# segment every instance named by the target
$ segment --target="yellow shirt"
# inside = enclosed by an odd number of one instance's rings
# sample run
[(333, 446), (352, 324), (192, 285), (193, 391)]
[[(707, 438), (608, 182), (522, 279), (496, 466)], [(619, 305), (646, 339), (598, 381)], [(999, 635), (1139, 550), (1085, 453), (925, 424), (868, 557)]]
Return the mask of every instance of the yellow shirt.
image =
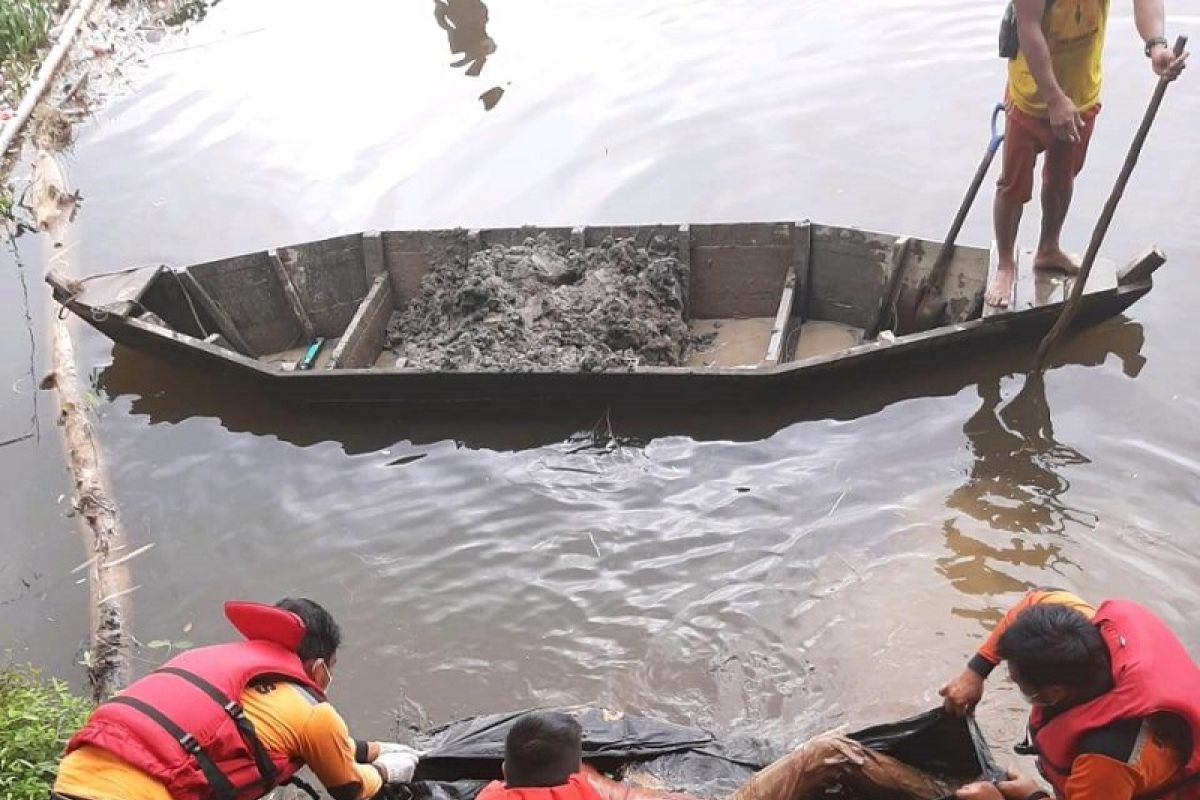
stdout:
[[(330, 703), (319, 701), (303, 688), (291, 683), (267, 683), (248, 688), (240, 699), (247, 717), (252, 723), (262, 744), (269, 750), (303, 760), (332, 795), (342, 800), (357, 800), (374, 796), (382, 786), (381, 776), (373, 766), (355, 764), (355, 744), (344, 721)], [(166, 788), (156, 780), (102, 749), (86, 745), (67, 755), (60, 763), (54, 792), (82, 800), (172, 800)]]
[[(1042, 28), (1048, 44), (1054, 74), (1062, 90), (1082, 112), (1099, 103), (1102, 78), (1102, 55), (1110, 0), (1047, 0), (1048, 6), (1042, 21)], [(1008, 96), (1021, 111), (1031, 115), (1045, 117), (1048, 109), (1022, 50), (1009, 64)]]

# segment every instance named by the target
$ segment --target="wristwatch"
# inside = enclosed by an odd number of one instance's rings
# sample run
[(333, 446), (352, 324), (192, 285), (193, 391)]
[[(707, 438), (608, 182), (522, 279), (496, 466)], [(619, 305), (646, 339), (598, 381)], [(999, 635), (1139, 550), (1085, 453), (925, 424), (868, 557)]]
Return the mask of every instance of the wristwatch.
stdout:
[(1047, 800), (1051, 797), (1050, 793), (1042, 789), (1038, 789), (1031, 793), (1026, 800)]
[(1169, 47), (1169, 42), (1164, 36), (1157, 36), (1150, 39), (1146, 42), (1144, 51), (1146, 56), (1150, 57), (1155, 46), (1160, 45), (1165, 47)]

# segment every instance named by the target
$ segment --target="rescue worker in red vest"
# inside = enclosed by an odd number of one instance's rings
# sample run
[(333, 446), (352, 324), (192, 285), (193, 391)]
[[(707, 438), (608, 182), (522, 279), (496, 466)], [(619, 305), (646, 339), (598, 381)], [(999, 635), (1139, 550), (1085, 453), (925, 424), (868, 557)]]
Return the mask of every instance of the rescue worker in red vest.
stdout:
[[(1192, 800), (1200, 797), (1200, 669), (1165, 623), (1145, 608), (1128, 600), (1109, 600), (1095, 609), (1068, 591), (1044, 589), (1031, 592), (1007, 614), (961, 674), (941, 689), (947, 710), (970, 714), (982, 696), (985, 677), (1004, 659), (1012, 679), (1032, 706), (1027, 741), (1016, 751), (1037, 756), (1038, 768), (1059, 800), (1127, 800), (1146, 797)], [(1035, 800), (1050, 796), (1031, 778), (1013, 775), (1008, 782), (971, 784), (958, 791), (959, 800)]]
[(58, 770), (52, 797), (80, 800), (253, 800), (290, 781), (299, 769), (307, 765), (336, 800), (359, 800), (374, 796), (384, 784), (410, 781), (420, 756), (410, 748), (395, 743), (356, 741), (350, 737), (346, 724), (326, 698), (336, 664), (341, 635), (337, 624), (325, 608), (308, 599), (284, 599), (274, 606), (244, 602), (227, 602), (224, 613), (246, 641), (194, 649), (181, 654), (98, 707), (70, 741)]

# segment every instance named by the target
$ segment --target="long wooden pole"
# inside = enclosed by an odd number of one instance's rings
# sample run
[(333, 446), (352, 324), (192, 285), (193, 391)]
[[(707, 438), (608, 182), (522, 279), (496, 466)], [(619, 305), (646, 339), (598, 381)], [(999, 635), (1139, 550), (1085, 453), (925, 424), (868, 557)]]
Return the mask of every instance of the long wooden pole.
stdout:
[[(1087, 280), (1119, 203), (1164, 96), (1170, 81), (1165, 78), (1160, 78), (1143, 119), (1131, 145), (1123, 166), (1094, 230), (1078, 274), (1075, 279), (1072, 291), (1053, 327), (1040, 343), (1033, 366), (1033, 373), (1041, 373), (1051, 351), (1070, 326), (1078, 312)], [(1176, 42), (1174, 52), (1177, 57), (1182, 54), (1187, 42), (1187, 36), (1179, 36)]]

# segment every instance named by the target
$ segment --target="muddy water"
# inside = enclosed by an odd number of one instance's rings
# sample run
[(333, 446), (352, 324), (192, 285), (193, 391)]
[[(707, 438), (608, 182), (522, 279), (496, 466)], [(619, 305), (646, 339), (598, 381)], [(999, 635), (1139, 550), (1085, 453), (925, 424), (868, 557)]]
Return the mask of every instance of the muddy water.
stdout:
[[(133, 562), (138, 637), (207, 643), (227, 635), (217, 607), (224, 597), (308, 594), (330, 605), (346, 631), (334, 695), (364, 733), (385, 734), (395, 713), (414, 721), (545, 702), (597, 700), (716, 727), (793, 738), (842, 722), (869, 722), (932, 705), (938, 681), (956, 669), (1003, 607), (1029, 586), (1053, 583), (1096, 597), (1129, 594), (1153, 605), (1200, 651), (1197, 533), (1200, 435), (1195, 339), (1200, 183), (1192, 125), (1200, 109), (1200, 76), (1189, 74), (1170, 94), (1104, 251), (1119, 260), (1156, 241), (1170, 254), (1155, 291), (1125, 317), (1074, 342), (1042, 388), (1020, 393), (1025, 358), (1000, 354), (805, 398), (765, 411), (744, 407), (704, 418), (555, 413), (553, 398), (527, 415), (323, 416), (271, 407), (82, 335), (80, 372), (96, 381), (97, 414), (132, 543), (157, 545)], [(483, 41), (479, 3), (450, 1), (445, 30), (430, 3), (359, 0), (342, 4), (227, 0), (178, 51), (155, 57), (144, 83), (89, 124), (71, 156), (71, 176), (83, 194), (77, 269), (91, 273), (154, 260), (179, 264), (360, 229), (801, 218), (939, 236), (979, 158), (1003, 66), (993, 54), (999, 5), (960, 1), (754, 3), (701, 0), (492, 0)], [(6, 555), (0, 568), (0, 618), (8, 648), (66, 676), (87, 626), (84, 591), (68, 570), (84, 558), (76, 531), (55, 501), (66, 486), (55, 431), (41, 400), (40, 437), (0, 448)], [(1105, 108), (1066, 234), (1080, 251), (1153, 85), (1125, 6), (1114, 4)], [(16, 259), (3, 258), (4, 437), (24, 433), (35, 410)], [(27, 235), (17, 245), (32, 292), (35, 329), (42, 330), (41, 242)], [(980, 713), (1000, 739), (1011, 735), (1020, 699), (1000, 686)], [(963, 241), (988, 241), (983, 205), (969, 218)]]

